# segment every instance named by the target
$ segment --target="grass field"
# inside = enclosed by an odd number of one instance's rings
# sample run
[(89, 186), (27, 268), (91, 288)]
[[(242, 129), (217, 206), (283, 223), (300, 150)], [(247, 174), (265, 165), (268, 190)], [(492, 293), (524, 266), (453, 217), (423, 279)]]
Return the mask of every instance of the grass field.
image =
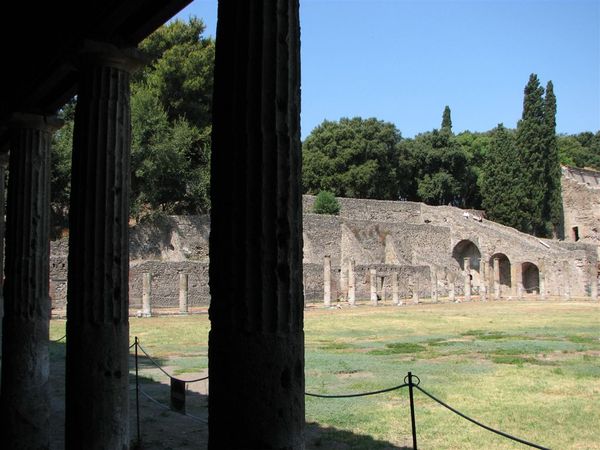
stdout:
[[(420, 377), (422, 387), (464, 413), (490, 426), (553, 449), (600, 449), (600, 304), (588, 302), (502, 302), (431, 305), (413, 305), (406, 307), (362, 307), (328, 310), (313, 308), (305, 312), (306, 356), (306, 391), (317, 393), (351, 393), (381, 389), (400, 384), (409, 370)], [(347, 399), (306, 398), (306, 419), (319, 429), (308, 434), (307, 448), (357, 448), (374, 449), (411, 447), (408, 391), (404, 389), (375, 396)], [(208, 316), (197, 315), (184, 317), (159, 317), (147, 319), (131, 319), (131, 336), (137, 335), (145, 349), (175, 374), (197, 374), (207, 367)], [(438, 405), (421, 393), (415, 392), (419, 447), (425, 449), (504, 449), (524, 447), (479, 428)], [(142, 376), (165, 383), (165, 377), (150, 366), (143, 366)], [(51, 338), (56, 339), (64, 333), (64, 321), (52, 321)]]

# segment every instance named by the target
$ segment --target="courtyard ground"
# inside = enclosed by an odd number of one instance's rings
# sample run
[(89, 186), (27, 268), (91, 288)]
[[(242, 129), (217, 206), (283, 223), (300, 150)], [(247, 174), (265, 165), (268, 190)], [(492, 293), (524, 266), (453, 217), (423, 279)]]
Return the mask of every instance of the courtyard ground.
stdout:
[[(490, 426), (544, 446), (556, 449), (600, 449), (600, 303), (587, 301), (498, 301), (500, 302), (370, 307), (324, 309), (314, 306), (305, 311), (306, 355), (306, 391), (323, 394), (354, 393), (381, 389), (401, 384), (408, 371), (419, 376), (423, 388), (468, 415)], [(410, 420), (407, 389), (374, 396), (344, 399), (325, 399), (306, 397), (307, 449), (402, 449), (411, 447)], [(188, 384), (186, 417), (160, 406), (169, 403), (169, 379), (144, 354), (140, 355), (141, 392), (140, 402), (142, 449), (197, 449), (206, 447), (208, 380)], [(130, 318), (131, 337), (138, 336), (142, 347), (169, 373), (183, 379), (194, 379), (207, 374), (208, 315)], [(507, 449), (524, 447), (479, 428), (438, 405), (421, 393), (415, 392), (419, 448), (427, 449)], [(53, 448), (62, 448), (62, 422), (64, 418), (64, 341), (51, 344), (51, 355)], [(65, 321), (52, 320), (51, 339), (57, 339), (64, 335)], [(135, 390), (131, 390), (131, 440), (136, 438)]]

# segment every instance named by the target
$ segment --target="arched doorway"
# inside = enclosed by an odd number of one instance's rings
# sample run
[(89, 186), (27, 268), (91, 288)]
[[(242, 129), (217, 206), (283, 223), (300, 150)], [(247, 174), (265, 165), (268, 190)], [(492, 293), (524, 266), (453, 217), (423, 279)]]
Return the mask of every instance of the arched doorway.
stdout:
[[(492, 279), (495, 280), (497, 279), (499, 283), (501, 292), (512, 287), (511, 272), (511, 264), (509, 258), (505, 254), (501, 253), (496, 253), (492, 255), (489, 261), (491, 271), (493, 275)], [(495, 267), (495, 264), (498, 264), (498, 268)], [(496, 275), (496, 270), (498, 272)]]
[(523, 288), (526, 293), (539, 293), (539, 268), (534, 264), (530, 262), (524, 262), (522, 265), (522, 276)]
[(458, 263), (461, 269), (464, 270), (464, 259), (469, 257), (471, 269), (478, 272), (479, 271), (481, 254), (476, 244), (475, 244), (470, 240), (466, 239), (462, 240), (455, 245), (452, 252), (452, 256)]

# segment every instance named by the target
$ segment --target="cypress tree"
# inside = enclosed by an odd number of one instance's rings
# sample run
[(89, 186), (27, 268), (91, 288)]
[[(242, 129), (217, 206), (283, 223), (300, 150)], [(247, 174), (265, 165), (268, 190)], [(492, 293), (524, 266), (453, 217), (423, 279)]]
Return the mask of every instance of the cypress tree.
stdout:
[(451, 111), (449, 107), (449, 106), (446, 105), (443, 112), (443, 116), (441, 126), (441, 130), (447, 130), (450, 134), (452, 131)]
[(482, 205), (486, 212), (488, 218), (514, 228), (521, 229), (523, 225), (523, 218), (519, 207), (521, 198), (521, 182), (523, 175), (522, 166), (514, 162), (518, 160), (518, 154), (515, 144), (513, 135), (504, 128), (503, 124), (499, 124), (493, 131), (490, 144), (483, 167), (481, 182)]
[(538, 236), (544, 236), (548, 235), (547, 222), (544, 217), (547, 182), (545, 158), (547, 142), (547, 124), (545, 118), (544, 89), (540, 84), (536, 74), (531, 74), (524, 91), (523, 114), (517, 125), (517, 132), (516, 141), (519, 154), (518, 160), (523, 167), (523, 175), (520, 180), (521, 192), (520, 210), (522, 219), (520, 230)]
[(544, 202), (544, 217), (546, 218), (548, 231), (555, 237), (559, 237), (559, 230), (561, 230), (562, 216), (561, 176), (561, 172), (556, 133), (556, 98), (553, 89), (553, 84), (551, 80), (546, 85), (545, 106), (544, 114), (545, 120), (545, 127), (546, 151), (544, 160), (546, 164), (546, 196)]

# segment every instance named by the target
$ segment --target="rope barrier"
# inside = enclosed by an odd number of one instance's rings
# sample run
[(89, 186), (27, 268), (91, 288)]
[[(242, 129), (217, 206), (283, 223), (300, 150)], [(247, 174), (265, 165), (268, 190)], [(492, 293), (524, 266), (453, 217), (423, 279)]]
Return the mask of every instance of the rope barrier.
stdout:
[(173, 376), (164, 370), (144, 349), (138, 342), (137, 346), (156, 367), (160, 370), (169, 378), (180, 382), (187, 383), (192, 383), (206, 380), (210, 377), (208, 376), (207, 376), (191, 380), (184, 380)]
[(67, 337), (66, 333), (65, 335), (64, 335), (58, 339), (54, 340), (50, 340), (51, 343), (57, 343), (61, 341)]
[(538, 445), (513, 436), (485, 425), (469, 417), (457, 410), (448, 405), (431, 394), (426, 391), (418, 385), (413, 385), (418, 389), (433, 400), (445, 407), (456, 414), (473, 423), (487, 430), (507, 438), (523, 444), (532, 447), (543, 450), (550, 450), (549, 448)]
[(392, 391), (400, 389), (409, 386), (405, 382), (404, 384), (380, 390), (361, 393), (353, 394), (325, 395), (327, 394), (317, 394), (305, 392), (305, 395), (308, 396), (322, 398), (347, 398), (369, 396)]

